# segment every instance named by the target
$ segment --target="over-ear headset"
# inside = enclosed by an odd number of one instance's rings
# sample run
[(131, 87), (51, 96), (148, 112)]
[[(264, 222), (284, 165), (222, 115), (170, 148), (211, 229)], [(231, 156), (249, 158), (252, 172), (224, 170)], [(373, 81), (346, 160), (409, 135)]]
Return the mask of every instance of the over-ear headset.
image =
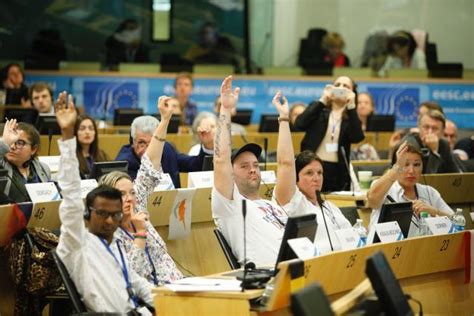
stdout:
[(91, 216), (91, 212), (88, 206), (86, 205), (85, 204), (84, 214), (84, 218), (85, 220), (89, 220)]

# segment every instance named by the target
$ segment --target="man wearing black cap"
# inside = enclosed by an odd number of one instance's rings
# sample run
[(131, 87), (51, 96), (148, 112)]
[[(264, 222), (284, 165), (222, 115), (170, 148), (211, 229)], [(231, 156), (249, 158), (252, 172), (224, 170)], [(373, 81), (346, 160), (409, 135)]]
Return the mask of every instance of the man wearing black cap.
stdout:
[[(217, 126), (214, 148), (214, 186), (212, 192), (212, 206), (213, 216), (218, 226), (241, 264), (244, 260), (244, 250), (242, 200), (246, 200), (247, 209), (246, 222), (247, 235), (246, 240), (246, 246), (247, 259), (258, 265), (275, 263), (288, 215), (281, 207), (267, 200), (259, 198), (259, 189), (261, 178), (258, 159), (263, 149), (256, 144), (247, 144), (231, 154), (231, 111), (236, 105), (239, 93), (239, 87), (232, 91), (232, 77), (230, 76), (224, 79), (221, 88), (221, 96), (222, 104)], [(280, 120), (290, 120), (287, 116)]]

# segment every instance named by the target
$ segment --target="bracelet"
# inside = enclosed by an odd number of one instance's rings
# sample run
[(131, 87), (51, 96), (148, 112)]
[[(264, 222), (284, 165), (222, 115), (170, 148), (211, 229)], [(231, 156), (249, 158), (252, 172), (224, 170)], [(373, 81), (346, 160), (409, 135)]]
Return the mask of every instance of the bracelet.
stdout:
[(138, 232), (133, 234), (134, 237), (137, 238), (146, 238), (147, 236), (147, 232), (145, 231), (141, 232)]
[(283, 122), (281, 121), (289, 122), (290, 121), (289, 117), (279, 117), (278, 120), (279, 123)]
[(154, 138), (159, 141), (164, 142), (167, 140), (165, 138), (161, 138), (156, 135), (153, 135)]
[(140, 236), (134, 236), (135, 239), (147, 239), (147, 237), (145, 236), (138, 235)]

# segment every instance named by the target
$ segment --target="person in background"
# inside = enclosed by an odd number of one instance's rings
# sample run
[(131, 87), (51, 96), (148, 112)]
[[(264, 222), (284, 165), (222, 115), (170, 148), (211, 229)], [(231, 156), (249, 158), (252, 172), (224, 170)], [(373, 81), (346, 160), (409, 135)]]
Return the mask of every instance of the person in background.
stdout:
[[(349, 189), (351, 183), (348, 168), (345, 163), (345, 159), (349, 162), (350, 148), (351, 144), (361, 142), (364, 138), (364, 134), (361, 127), (361, 123), (356, 112), (357, 94), (357, 87), (353, 80), (346, 76), (341, 76), (336, 79), (332, 85), (327, 85), (324, 89), (322, 97), (319, 101), (314, 101), (297, 117), (295, 125), (298, 130), (305, 131), (305, 135), (301, 143), (301, 151), (305, 150), (309, 150), (316, 153), (323, 160), (324, 180), (322, 189), (324, 192), (329, 191), (337, 191)], [(345, 158), (343, 155), (343, 150), (340, 148), (344, 148)]]
[[(369, 93), (366, 92), (358, 94), (357, 111), (358, 116), (361, 122), (362, 131), (366, 132), (368, 118), (375, 113), (375, 105), (372, 97)], [(379, 156), (376, 150), (372, 145), (368, 143), (365, 143), (351, 149), (351, 160), (380, 160)]]
[(53, 101), (53, 91), (47, 83), (41, 82), (37, 82), (32, 85), (29, 90), (30, 100), (33, 108), (35, 108), (39, 113), (44, 114), (54, 114)]
[(303, 113), (306, 108), (306, 104), (302, 102), (294, 102), (291, 106), (289, 111), (290, 123), (290, 130), (293, 131), (297, 131), (295, 124), (297, 117), (302, 113)]
[(106, 56), (105, 62), (110, 70), (118, 70), (119, 63), (131, 62), (132, 63), (145, 63), (149, 61), (148, 50), (143, 44), (141, 40), (141, 28), (137, 20), (129, 18), (123, 21), (114, 32), (113, 35), (109, 36), (105, 42)]
[[(280, 119), (277, 149), (277, 160), (278, 164), (277, 173), (277, 183), (274, 190), (273, 199), (280, 206), (291, 216), (299, 216), (307, 214), (316, 214), (318, 223), (327, 223), (327, 231), (321, 227), (317, 230), (314, 242), (318, 252), (324, 254), (341, 248), (334, 231), (340, 229), (350, 228), (351, 224), (344, 216), (340, 210), (331, 202), (327, 201), (320, 205), (317, 196), (316, 191), (321, 191), (323, 183), (323, 161), (313, 152), (307, 150), (300, 153), (294, 159), (294, 150), (288, 121)], [(277, 110), (280, 118), (284, 118), (289, 117), (288, 103), (286, 99), (278, 92), (273, 99), (273, 103)]]
[(412, 201), (413, 216), (409, 232), (409, 236), (416, 236), (418, 231), (420, 212), (427, 212), (432, 216), (448, 216), (454, 213), (442, 198), (439, 192), (431, 186), (425, 185), (418, 183), (422, 174), (423, 166), (423, 155), (418, 146), (405, 142), (403, 142), (396, 152), (396, 160), (391, 169), (387, 172), (379, 179), (373, 182), (367, 194), (368, 205), (372, 210), (369, 227), (377, 223), (382, 205), (391, 202), (388, 196), (396, 202), (403, 202)]
[[(159, 124), (159, 120), (151, 116), (141, 116), (134, 119), (131, 126), (131, 144), (122, 146), (115, 160), (120, 161), (128, 161), (128, 173), (133, 181), (136, 177), (141, 163), (141, 159), (151, 141), (156, 135), (153, 134)], [(161, 164), (164, 173), (169, 173), (175, 187), (180, 189), (180, 182), (179, 173), (184, 172), (201, 171), (205, 154), (212, 156), (213, 152), (202, 148), (198, 156), (190, 156), (177, 152), (175, 148), (169, 143), (165, 141)]]
[(24, 75), (20, 65), (16, 63), (11, 63), (2, 68), (1, 72), (1, 76), (3, 87), (6, 91), (6, 97), (5, 104), (10, 105), (21, 105), (25, 107), (30, 106), (29, 95), (28, 87), (24, 84)]
[(345, 42), (340, 34), (335, 32), (332, 32), (325, 35), (322, 40), (322, 48), (327, 52), (324, 57), (324, 62), (332, 63), (334, 67), (350, 67), (350, 61), (348, 57), (342, 52), (345, 46)]
[(133, 182), (128, 174), (118, 171), (109, 173), (100, 178), (99, 185), (105, 185), (113, 187), (119, 190), (122, 196), (122, 203), (123, 217), (120, 223), (120, 227), (115, 231), (115, 237), (122, 242), (129, 259), (131, 267), (140, 275), (156, 286), (174, 281), (183, 277), (168, 253), (165, 243), (148, 219), (149, 215), (147, 208), (148, 198), (159, 183), (162, 175), (161, 160), (167, 132), (167, 128), (173, 112), (169, 97), (161, 96), (158, 102), (158, 109), (162, 119), (153, 134), (157, 136), (151, 139), (150, 143), (142, 157), (140, 168), (136, 178)]
[(457, 133), (457, 128), (456, 124), (452, 121), (450, 120), (446, 120), (446, 122), (444, 130), (444, 138), (448, 141), (450, 149), (453, 150), (457, 141), (458, 134)]
[(194, 120), (198, 113), (197, 106), (190, 98), (193, 88), (194, 83), (193, 79), (192, 74), (186, 72), (182, 72), (177, 75), (175, 79), (174, 85), (175, 91), (175, 97), (179, 102), (180, 107), (181, 111), (181, 124), (190, 126)]
[(95, 122), (92, 117), (85, 115), (79, 115), (74, 128), (74, 134), (77, 140), (76, 153), (79, 164), (80, 173), (81, 179), (88, 179), (94, 162), (101, 162), (110, 160), (107, 154), (99, 148), (98, 130)]
[(8, 172), (9, 180), (5, 187), (4, 193), (13, 201), (18, 203), (30, 201), (29, 195), (24, 184), (31, 183), (50, 182), (51, 174), (47, 165), (40, 162), (37, 158), (38, 151), (40, 146), (40, 135), (33, 125), (21, 122), (17, 123), (16, 119), (11, 119), (6, 121), (3, 132), (3, 136), (0, 140), (0, 166)]
[(436, 110), (444, 114), (444, 113), (443, 109), (441, 105), (435, 102), (430, 101), (426, 101), (421, 103), (420, 103), (418, 111), (418, 116), (422, 116), (420, 115), (425, 114), (429, 111)]
[(404, 68), (419, 69), (427, 69), (425, 53), (420, 49), (417, 46), (415, 39), (411, 33), (402, 30), (396, 32), (388, 38), (388, 52), (389, 54), (383, 66), (379, 71), (379, 76), (386, 76), (387, 70), (392, 69), (400, 69)]
[[(231, 123), (231, 135), (239, 135), (244, 136), (248, 133), (247, 132), (244, 126), (240, 124), (232, 122)], [(220, 110), (222, 104), (220, 95), (215, 99), (214, 106), (214, 113), (218, 116), (219, 116)], [(234, 108), (233, 108), (231, 113), (231, 117), (234, 117), (237, 113), (236, 109)]]
[(463, 138), (458, 141), (455, 145), (454, 149), (454, 153), (457, 154), (460, 160), (470, 160), (474, 159), (474, 136), (470, 136), (470, 137)]
[[(62, 190), (63, 199), (60, 205), (59, 212), (61, 223), (61, 232), (58, 245), (55, 251), (64, 264), (88, 311), (100, 312), (131, 313), (128, 315), (140, 315), (146, 307), (141, 307), (140, 299), (150, 306), (153, 306), (152, 285), (139, 275), (132, 269), (122, 244), (114, 235), (123, 217), (121, 191), (108, 186), (99, 186), (87, 194), (85, 204), (81, 198), (79, 164), (75, 153), (77, 142), (74, 138), (74, 130), (77, 114), (72, 102), (67, 103), (65, 91), (59, 95), (58, 100), (55, 104), (55, 112), (61, 131), (62, 137), (58, 142), (61, 157), (58, 178), (59, 184)], [(87, 228), (83, 220), (87, 221)]]
[(194, 156), (198, 155), (201, 149), (201, 145), (205, 149), (209, 151), (213, 151), (214, 145), (215, 132), (217, 121), (216, 115), (210, 112), (200, 112), (194, 121), (192, 126), (193, 138), (196, 144), (192, 146), (187, 155)]

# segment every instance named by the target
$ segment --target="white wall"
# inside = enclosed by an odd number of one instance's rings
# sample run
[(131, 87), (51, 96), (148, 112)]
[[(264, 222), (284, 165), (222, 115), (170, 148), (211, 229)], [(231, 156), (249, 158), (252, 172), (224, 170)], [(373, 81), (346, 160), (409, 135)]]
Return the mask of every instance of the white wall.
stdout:
[[(338, 32), (342, 35), (346, 43), (346, 52), (354, 65), (359, 64), (366, 37), (373, 31), (384, 30), (391, 32), (401, 29), (422, 29), (428, 32), (430, 41), (436, 43), (438, 48), (438, 58), (440, 62), (463, 62), (465, 68), (474, 69), (474, 0), (324, 0), (273, 0), (274, 6), (273, 37), (273, 65), (278, 66), (292, 66), (296, 65), (300, 39), (306, 35), (309, 28), (319, 27)], [(270, 0), (255, 0), (259, 3), (265, 3)]]

